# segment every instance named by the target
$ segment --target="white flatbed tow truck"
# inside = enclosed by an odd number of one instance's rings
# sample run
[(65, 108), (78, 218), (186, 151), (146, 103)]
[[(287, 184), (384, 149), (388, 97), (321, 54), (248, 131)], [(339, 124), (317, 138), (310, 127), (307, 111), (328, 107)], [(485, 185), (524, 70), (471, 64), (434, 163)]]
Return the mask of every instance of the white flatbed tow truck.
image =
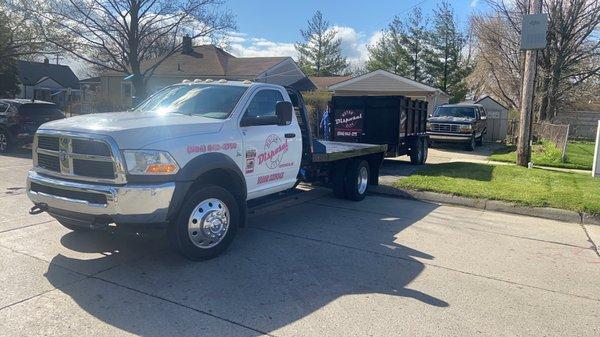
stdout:
[(111, 223), (117, 226), (145, 226), (166, 228), (173, 247), (189, 259), (200, 260), (215, 257), (231, 243), (238, 228), (244, 226), (247, 212), (247, 201), (291, 189), (299, 182), (319, 182), (332, 186), (335, 196), (358, 201), (365, 197), (368, 185), (377, 184), (379, 171), (387, 146), (383, 145), (321, 141), (312, 138), (306, 110), (301, 94), (292, 89), (270, 84), (232, 81), (194, 80), (167, 87), (153, 95), (132, 111), (78, 116), (43, 124), (36, 133), (33, 146), (33, 168), (27, 174), (27, 194), (34, 204), (30, 213), (47, 212), (67, 228), (74, 230), (106, 229)]

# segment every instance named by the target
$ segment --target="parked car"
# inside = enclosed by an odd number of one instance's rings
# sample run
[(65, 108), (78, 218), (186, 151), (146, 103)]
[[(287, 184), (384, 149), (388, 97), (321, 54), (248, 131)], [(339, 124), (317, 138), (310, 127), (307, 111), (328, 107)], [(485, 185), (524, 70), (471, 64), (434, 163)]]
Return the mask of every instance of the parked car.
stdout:
[(331, 183), (335, 196), (357, 201), (364, 199), (368, 186), (377, 184), (379, 169), (388, 146), (368, 144), (321, 141), (312, 139), (307, 113), (301, 94), (293, 89), (270, 84), (221, 80), (217, 82), (188, 81), (168, 87), (152, 96), (131, 112), (85, 115), (47, 123), (37, 131), (33, 146), (33, 168), (27, 175), (27, 194), (34, 204), (31, 214), (46, 211), (66, 227), (74, 230), (105, 229), (111, 223), (124, 227), (144, 225), (166, 229), (174, 248), (187, 257), (194, 260), (210, 258), (220, 254), (231, 242), (237, 229), (245, 224), (247, 200), (278, 193), (294, 187), (298, 181)]
[(476, 146), (481, 146), (483, 142), (483, 138), (487, 131), (486, 114), (484, 107), (479, 104), (446, 104), (438, 107), (428, 119), (427, 124), (427, 132), (431, 142), (460, 142), (465, 143), (466, 149), (470, 151), (474, 150)]
[(36, 131), (40, 125), (46, 122), (55, 120), (65, 118), (64, 114), (56, 104), (49, 102), (37, 100), (19, 99), (0, 99), (0, 153), (6, 152), (15, 146), (24, 145), (32, 142), (34, 136)]

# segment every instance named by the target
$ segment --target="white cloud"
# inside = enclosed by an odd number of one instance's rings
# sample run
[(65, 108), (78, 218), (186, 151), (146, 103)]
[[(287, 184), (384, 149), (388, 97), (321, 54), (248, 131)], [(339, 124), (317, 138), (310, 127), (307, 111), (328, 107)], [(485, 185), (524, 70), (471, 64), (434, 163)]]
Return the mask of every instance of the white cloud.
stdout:
[[(298, 55), (293, 42), (289, 42), (273, 41), (258, 37), (251, 37), (243, 33), (231, 33), (227, 39), (229, 52), (238, 57), (255, 57), (278, 56), (289, 56), (297, 60)], [(381, 37), (382, 33), (379, 31), (374, 33), (369, 36), (350, 27), (344, 26), (336, 26), (332, 27), (336, 32), (341, 41), (342, 54), (346, 57), (351, 67), (361, 67), (368, 58), (368, 53), (367, 46), (376, 43)]]
[(475, 6), (476, 8), (479, 2), (479, 0), (472, 0), (470, 3), (470, 7), (474, 8)]

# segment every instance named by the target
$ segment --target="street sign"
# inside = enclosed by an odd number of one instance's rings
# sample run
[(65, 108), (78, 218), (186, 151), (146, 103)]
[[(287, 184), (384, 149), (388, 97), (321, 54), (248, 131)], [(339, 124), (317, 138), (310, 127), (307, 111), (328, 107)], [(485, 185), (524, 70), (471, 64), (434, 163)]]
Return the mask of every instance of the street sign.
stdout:
[(521, 39), (521, 50), (537, 50), (546, 48), (547, 42), (548, 20), (548, 15), (544, 12), (539, 14), (532, 14), (524, 15), (522, 24)]

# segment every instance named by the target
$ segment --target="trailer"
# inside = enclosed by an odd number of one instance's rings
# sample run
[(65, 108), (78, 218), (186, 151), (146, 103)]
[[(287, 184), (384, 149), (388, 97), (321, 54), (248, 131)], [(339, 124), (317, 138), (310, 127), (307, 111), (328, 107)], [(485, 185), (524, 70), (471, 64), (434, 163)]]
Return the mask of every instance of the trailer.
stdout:
[(411, 163), (419, 165), (426, 162), (428, 149), (428, 142), (426, 130), (427, 116), (427, 102), (413, 99), (403, 96), (333, 96), (330, 106), (330, 114), (331, 138), (335, 141), (356, 143), (383, 144), (387, 145), (386, 157), (395, 157), (405, 155), (410, 155)]

